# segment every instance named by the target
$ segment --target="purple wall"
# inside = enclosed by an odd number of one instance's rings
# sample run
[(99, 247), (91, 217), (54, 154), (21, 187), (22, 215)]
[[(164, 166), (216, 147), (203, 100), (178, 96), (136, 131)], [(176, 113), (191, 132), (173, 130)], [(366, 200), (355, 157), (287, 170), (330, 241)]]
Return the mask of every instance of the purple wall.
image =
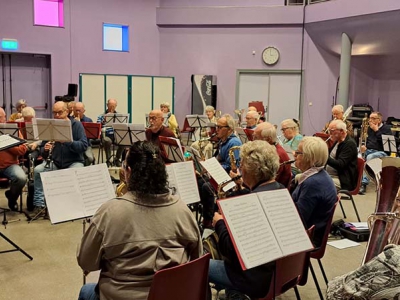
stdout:
[[(133, 1), (117, 0), (87, 0), (83, 1), (77, 0), (64, 1), (65, 5), (64, 13), (65, 28), (57, 28), (38, 26), (33, 26), (33, 1), (21, 0), (0, 0), (0, 38), (16, 38), (20, 44), (19, 52), (51, 54), (52, 58), (52, 96), (67, 94), (67, 86), (69, 82), (79, 83), (79, 72), (84, 72), (124, 74), (139, 74), (154, 75), (159, 74), (159, 37), (156, 22), (156, 10), (159, 0), (137, 0)], [(122, 53), (102, 51), (102, 22), (130, 25), (130, 53)], [(26, 99), (29, 99), (29, 91), (26, 91)]]
[(243, 6), (241, 7), (248, 6), (255, 6), (284, 5), (285, 0), (234, 0), (236, 1), (228, 0), (200, 0), (202, 1), (196, 0), (160, 0), (160, 7), (181, 7), (190, 6), (194, 7), (207, 6)]

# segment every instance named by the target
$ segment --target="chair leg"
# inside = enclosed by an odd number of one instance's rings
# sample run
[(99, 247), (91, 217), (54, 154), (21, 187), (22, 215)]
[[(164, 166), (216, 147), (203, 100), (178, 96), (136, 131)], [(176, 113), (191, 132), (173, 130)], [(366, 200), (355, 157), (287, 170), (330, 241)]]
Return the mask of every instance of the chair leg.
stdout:
[(342, 211), (344, 219), (345, 218), (346, 219), (347, 218), (342, 204), (341, 201), (339, 201), (340, 207)]
[(323, 267), (322, 263), (320, 259), (317, 260), (322, 274), (325, 282), (327, 286), (328, 282), (327, 277)]
[(354, 200), (352, 196), (350, 196), (350, 199), (352, 203), (354, 209), (359, 223), (360, 222), (361, 222), (358, 212), (358, 211), (355, 204)]
[(301, 299), (297, 286), (295, 286), (294, 289), (296, 297), (297, 300), (301, 300)]
[(321, 300), (324, 300), (319, 284), (316, 276), (311, 263), (310, 261), (310, 270), (316, 286), (317, 290), (318, 293)]

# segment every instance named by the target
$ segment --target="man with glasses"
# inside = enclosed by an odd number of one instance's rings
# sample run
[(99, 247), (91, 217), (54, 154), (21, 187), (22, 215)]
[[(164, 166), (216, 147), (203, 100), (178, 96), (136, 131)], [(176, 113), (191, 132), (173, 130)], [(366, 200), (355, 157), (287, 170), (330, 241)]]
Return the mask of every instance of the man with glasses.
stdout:
[(246, 115), (246, 129), (249, 129), (254, 130), (256, 128), (259, 117), (259, 116), (258, 112), (254, 111), (249, 111)]
[[(388, 154), (384, 152), (382, 137), (382, 135), (392, 135), (391, 126), (382, 124), (382, 114), (379, 112), (371, 112), (369, 119), (369, 127), (367, 133), (366, 145), (360, 145), (360, 150), (364, 157), (366, 161), (376, 158), (388, 156)], [(362, 185), (360, 189), (359, 194), (364, 195), (369, 181), (366, 175), (364, 173), (362, 181)]]
[[(73, 119), (69, 119), (67, 104), (65, 102), (59, 101), (54, 104), (53, 109), (53, 113), (54, 119), (65, 120), (70, 120), (71, 123), (73, 142), (43, 141), (44, 147), (43, 156), (44, 160), (43, 163), (35, 167), (34, 172), (34, 196), (33, 200), (34, 208), (32, 212), (26, 212), (26, 215), (31, 218), (45, 217), (45, 203), (44, 198), (43, 185), (41, 180), (40, 173), (56, 170), (70, 168), (84, 167), (84, 152), (86, 151), (88, 144), (83, 125), (79, 122)], [(49, 164), (46, 158), (49, 158), (49, 157), (51, 149), (51, 160)]]
[[(332, 109), (332, 120), (342, 120), (343, 122), (344, 114), (344, 109), (342, 105), (334, 105)], [(344, 120), (344, 121), (346, 125), (347, 133), (350, 137), (354, 137), (353, 128), (353, 123), (347, 120)], [(328, 133), (330, 121), (326, 123), (324, 128), (322, 132), (327, 133)]]
[(168, 128), (163, 125), (164, 119), (164, 115), (162, 111), (160, 110), (152, 110), (149, 115), (149, 122), (150, 126), (149, 127), (146, 131), (145, 133), (147, 141), (149, 141), (161, 148), (161, 144), (159, 140), (159, 136), (170, 137), (175, 138), (175, 136), (173, 132)]
[[(219, 142), (217, 151), (214, 155), (226, 172), (229, 174), (231, 167), (231, 160), (229, 154), (230, 149), (235, 146), (241, 146), (242, 144), (239, 138), (234, 134), (235, 122), (233, 118), (228, 114), (224, 114), (217, 122), (216, 131)], [(199, 188), (200, 196), (203, 207), (203, 228), (212, 228), (212, 221), (214, 214), (214, 204), (215, 200), (213, 188), (209, 182), (204, 182), (203, 180), (199, 180), (198, 184)], [(239, 150), (235, 150), (234, 155), (237, 167), (239, 164)]]
[(357, 185), (357, 158), (358, 154), (357, 150), (357, 146), (353, 138), (348, 135), (346, 125), (342, 120), (333, 120), (329, 125), (328, 130), (331, 138), (334, 143), (333, 147), (329, 151), (329, 155), (326, 168), (327, 173), (331, 176), (337, 189), (353, 190)]

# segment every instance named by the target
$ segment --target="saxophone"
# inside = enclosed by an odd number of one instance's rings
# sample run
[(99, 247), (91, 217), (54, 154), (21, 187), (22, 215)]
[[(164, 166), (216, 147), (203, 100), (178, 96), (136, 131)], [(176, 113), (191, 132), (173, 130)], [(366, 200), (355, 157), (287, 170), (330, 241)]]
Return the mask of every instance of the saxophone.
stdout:
[(394, 244), (399, 244), (400, 240), (400, 158), (386, 157), (382, 157), (382, 170), (380, 180), (377, 184), (378, 191), (375, 212), (369, 216), (368, 221), (369, 227), (371, 231), (363, 261), (364, 264), (383, 251), (384, 247), (389, 243)]
[[(221, 199), (226, 198), (226, 193), (223, 189), (224, 187), (233, 181), (235, 181), (241, 177), (240, 175), (225, 181), (218, 185), (217, 192), (218, 199)], [(231, 170), (236, 173), (237, 172), (236, 159), (234, 155), (234, 151), (236, 150), (240, 150), (241, 146), (233, 146), (228, 151), (230, 159)], [(240, 190), (240, 186), (238, 183), (235, 189), (237, 190), (239, 188)]]

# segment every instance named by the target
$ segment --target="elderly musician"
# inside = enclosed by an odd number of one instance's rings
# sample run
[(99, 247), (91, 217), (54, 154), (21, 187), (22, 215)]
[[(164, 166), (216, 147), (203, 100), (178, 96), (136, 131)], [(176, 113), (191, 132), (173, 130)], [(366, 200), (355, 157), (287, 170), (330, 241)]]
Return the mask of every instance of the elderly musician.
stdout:
[(357, 186), (357, 157), (358, 155), (357, 146), (353, 138), (348, 135), (346, 125), (342, 120), (333, 120), (329, 125), (328, 129), (330, 134), (331, 139), (334, 143), (333, 147), (329, 149), (329, 155), (327, 163), (326, 170), (333, 180), (335, 185), (338, 190), (342, 189), (351, 191)]
[[(371, 112), (368, 122), (369, 126), (367, 132), (366, 145), (360, 145), (360, 149), (366, 161), (376, 158), (384, 157), (389, 155), (384, 151), (382, 135), (392, 135), (391, 127), (388, 125), (382, 123), (382, 114), (379, 112)], [(360, 188), (359, 194), (364, 195), (366, 191), (366, 188), (369, 183), (368, 177), (364, 173), (362, 180), (362, 185)]]
[(16, 121), (18, 119), (22, 118), (22, 114), (21, 113), (23, 109), (27, 106), (26, 100), (22, 99), (21, 99), (17, 101), (16, 105), (16, 109), (17, 111), (10, 116), (9, 121)]
[(292, 194), (292, 197), (297, 207), (299, 214), (302, 219), (305, 228), (309, 228), (315, 224), (315, 229), (313, 239), (314, 246), (319, 247), (321, 244), (326, 227), (332, 225), (327, 223), (331, 212), (337, 200), (337, 192), (333, 182), (329, 175), (325, 169), (325, 165), (328, 159), (328, 149), (326, 144), (320, 137), (304, 137), (300, 143), (296, 152), (295, 150), (295, 164), (302, 172), (297, 186)]
[[(209, 281), (213, 283), (219, 288), (225, 288), (227, 299), (239, 299), (262, 298), (268, 293), (275, 263), (271, 262), (245, 271), (243, 271), (222, 215), (216, 212), (213, 218), (213, 223), (215, 230), (219, 237), (218, 246), (221, 253), (225, 258), (224, 260), (210, 260), (209, 275)], [(277, 153), (275, 147), (265, 141), (255, 140), (257, 141), (248, 142), (241, 147), (240, 160), (241, 160), (240, 169), (244, 184), (249, 188), (251, 193), (267, 191), (286, 188), (274, 180), (279, 167), (279, 158)]]
[(246, 115), (246, 129), (250, 129), (253, 130), (256, 128), (260, 115), (255, 111), (248, 111)]
[(96, 299), (125, 300), (131, 299), (142, 300), (147, 299), (154, 274), (160, 270), (180, 265), (202, 256), (202, 242), (198, 227), (192, 213), (181, 199), (170, 194), (166, 169), (157, 146), (147, 141), (138, 141), (131, 146), (123, 163), (128, 191), (122, 198), (114, 198), (104, 203), (97, 211), (91, 220), (90, 225), (83, 237), (77, 255), (78, 263), (84, 271), (90, 271), (101, 270), (98, 284), (87, 284), (82, 287), (78, 300)]
[(145, 133), (147, 141), (151, 142), (156, 145), (160, 148), (161, 146), (160, 142), (158, 137), (161, 136), (167, 137), (171, 137), (175, 138), (175, 136), (171, 129), (168, 128), (163, 125), (164, 119), (164, 115), (162, 111), (160, 110), (152, 110), (149, 115), (149, 123), (150, 125), (148, 129), (147, 128)]
[[(219, 140), (218, 149), (214, 155), (226, 172), (229, 173), (231, 169), (231, 165), (232, 163), (229, 154), (230, 147), (241, 146), (242, 144), (239, 138), (234, 134), (235, 122), (231, 115), (225, 114), (218, 120), (216, 128), (217, 136)], [(199, 180), (198, 184), (200, 193), (201, 202), (203, 206), (203, 219), (202, 223), (204, 228), (212, 228), (212, 220), (214, 213), (215, 198), (213, 188), (209, 182), (204, 182), (203, 180)], [(237, 166), (239, 162), (239, 151), (236, 149), (233, 153), (236, 161)]]
[(105, 119), (104, 115), (107, 114), (117, 114), (116, 108), (117, 106), (117, 100), (111, 98), (107, 100), (107, 108), (104, 114), (100, 114), (97, 119), (97, 123), (101, 123), (103, 127), (104, 134), (101, 135), (102, 141), (104, 145), (104, 148), (106, 155), (107, 166), (113, 164), (118, 167), (122, 166), (120, 161), (124, 147), (122, 146), (118, 146), (114, 161), (115, 162), (111, 162), (111, 147), (113, 142), (114, 136), (114, 131), (112, 127), (105, 124)]
[[(0, 151), (0, 177), (7, 177), (10, 181), (10, 189), (5, 191), (5, 195), (8, 201), (9, 208), (13, 211), (17, 211), (18, 207), (17, 200), (22, 191), (23, 188), (26, 183), (27, 177), (24, 171), (19, 165), (19, 156), (22, 156), (27, 152), (28, 148), (27, 144), (17, 146), (13, 147)], [(6, 114), (3, 108), (0, 107), (0, 123), (6, 123)]]
[(46, 216), (44, 208), (46, 206), (44, 198), (43, 186), (40, 173), (61, 169), (83, 167), (84, 165), (84, 157), (83, 155), (87, 148), (88, 144), (83, 125), (78, 121), (69, 118), (67, 104), (61, 101), (57, 101), (53, 107), (53, 114), (55, 119), (66, 120), (70, 120), (71, 123), (73, 142), (64, 142), (54, 141), (56, 142), (43, 141), (44, 146), (43, 163), (35, 167), (34, 172), (34, 199), (33, 197), (34, 211), (26, 213), (28, 217), (33, 218)]
[(264, 122), (257, 125), (256, 129), (255, 129), (253, 134), (254, 140), (263, 140), (267, 142), (271, 145), (275, 146), (277, 153), (278, 153), (280, 166), (277, 172), (276, 177), (276, 181), (280, 183), (286, 187), (289, 186), (291, 178), (291, 167), (290, 163), (287, 163), (291, 160), (285, 150), (277, 141), (277, 136), (276, 129), (274, 125), (268, 122)]
[(68, 113), (68, 117), (71, 119), (72, 119), (76, 116), (74, 116), (74, 112), (75, 106), (77, 102), (75, 101), (69, 101), (71, 102), (67, 102)]
[[(344, 120), (344, 109), (342, 105), (334, 105), (332, 109), (332, 120), (341, 120), (345, 123), (347, 131), (347, 135), (351, 136), (349, 137), (354, 137), (353, 126), (352, 122), (348, 121), (349, 120)], [(324, 128), (323, 128), (322, 132), (327, 133), (329, 134), (328, 129), (329, 131), (329, 125), (331, 121), (330, 121), (326, 123)]]
[(303, 137), (299, 132), (299, 122), (295, 119), (286, 119), (281, 122), (281, 131), (284, 137), (282, 143), (289, 146), (294, 151), (296, 151), (299, 144)]
[(174, 134), (176, 138), (178, 135), (178, 123), (174, 114), (171, 113), (170, 108), (170, 104), (167, 102), (165, 102), (160, 104), (160, 109), (163, 113), (167, 115), (168, 125), (168, 127)]
[[(77, 102), (74, 107), (74, 116), (75, 120), (77, 120), (81, 122), (88, 122), (92, 124), (93, 120), (85, 115), (85, 105), (81, 102)], [(89, 139), (88, 142), (88, 146), (84, 154), (85, 160), (85, 166), (91, 165), (94, 161), (94, 156), (91, 145), (91, 141)]]

